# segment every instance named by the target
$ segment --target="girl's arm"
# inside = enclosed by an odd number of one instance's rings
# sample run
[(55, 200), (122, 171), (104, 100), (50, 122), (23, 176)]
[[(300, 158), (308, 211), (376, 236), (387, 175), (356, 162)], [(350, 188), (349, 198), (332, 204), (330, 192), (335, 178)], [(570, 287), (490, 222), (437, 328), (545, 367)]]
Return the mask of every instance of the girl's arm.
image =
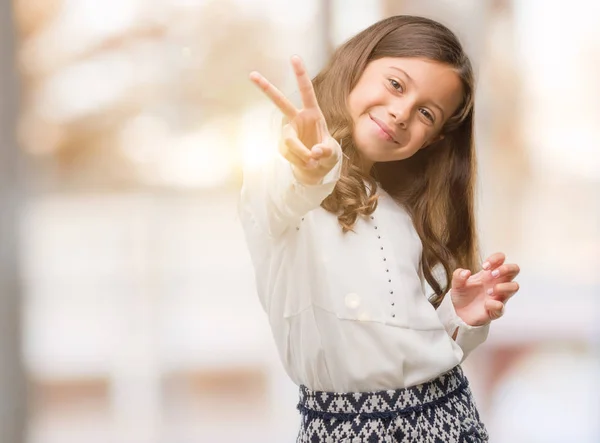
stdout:
[(464, 322), (457, 314), (454, 307), (450, 293), (447, 293), (437, 310), (438, 315), (446, 331), (453, 340), (460, 346), (463, 351), (463, 357), (461, 362), (465, 360), (468, 355), (477, 347), (483, 343), (487, 339), (489, 331), (489, 323), (482, 326), (472, 326)]
[[(457, 314), (453, 304), (450, 291), (444, 297), (442, 302), (436, 311), (441, 322), (449, 336), (459, 345), (463, 352), (463, 357), (461, 362), (465, 360), (470, 353), (487, 339), (489, 331), (489, 324), (481, 326), (472, 326), (463, 321)], [(422, 269), (420, 269), (419, 274), (421, 281), (424, 295), (431, 294), (433, 290), (423, 276)], [(440, 265), (433, 270), (434, 274), (439, 281), (443, 281), (446, 275)]]
[(483, 342), (487, 336), (490, 322), (502, 317), (507, 301), (519, 291), (519, 284), (514, 280), (521, 270), (517, 264), (505, 262), (507, 256), (499, 251), (490, 255), (482, 265), (482, 269), (473, 275), (469, 269), (458, 268), (454, 271), (452, 277), (452, 289), (445, 297), (445, 304), (438, 309), (440, 317), (448, 332), (467, 353)]
[(277, 154), (263, 169), (252, 172), (245, 171), (240, 203), (240, 216), (249, 218), (260, 230), (274, 238), (279, 236), (288, 228), (299, 221), (306, 213), (318, 207), (321, 203), (333, 190), (340, 176), (342, 153), (340, 145), (330, 136), (324, 116), (318, 104), (312, 83), (300, 58), (295, 56), (292, 61), (304, 108), (298, 110), (278, 89), (262, 76), (255, 72), (251, 73), (250, 78), (282, 112), (288, 123), (284, 126)]
[(452, 275), (452, 289), (447, 293), (438, 309), (438, 314), (448, 333), (463, 350), (465, 354), (463, 360), (471, 351), (484, 342), (488, 335), (490, 322), (496, 320), (504, 315), (504, 306), (519, 290), (519, 284), (514, 280), (521, 270), (516, 263), (506, 263), (506, 256), (501, 252), (496, 252), (488, 257), (483, 264), (481, 270), (475, 274), (471, 274), (470, 269), (457, 268)]
[(333, 190), (340, 176), (342, 158), (340, 157), (332, 169), (320, 180), (315, 183), (305, 183), (302, 178), (296, 176), (293, 165), (278, 152), (264, 167), (253, 171), (245, 169), (239, 209), (243, 215), (252, 220), (256, 227), (271, 237), (275, 238), (282, 234), (287, 228), (298, 223), (303, 216), (310, 211), (319, 207), (322, 202)]

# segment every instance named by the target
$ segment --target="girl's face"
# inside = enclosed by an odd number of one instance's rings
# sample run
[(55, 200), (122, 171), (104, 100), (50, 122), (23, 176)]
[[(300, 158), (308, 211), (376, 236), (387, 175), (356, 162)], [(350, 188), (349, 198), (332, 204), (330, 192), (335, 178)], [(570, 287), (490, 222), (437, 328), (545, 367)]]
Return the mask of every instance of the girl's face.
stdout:
[(393, 57), (377, 59), (369, 63), (356, 85), (348, 97), (348, 107), (354, 126), (354, 139), (356, 147), (361, 154), (367, 170), (376, 162), (396, 161), (408, 158), (424, 147), (440, 139), (439, 134), (447, 119), (451, 117), (461, 104), (463, 97), (463, 88), (461, 79), (451, 66), (423, 58), (399, 58)]

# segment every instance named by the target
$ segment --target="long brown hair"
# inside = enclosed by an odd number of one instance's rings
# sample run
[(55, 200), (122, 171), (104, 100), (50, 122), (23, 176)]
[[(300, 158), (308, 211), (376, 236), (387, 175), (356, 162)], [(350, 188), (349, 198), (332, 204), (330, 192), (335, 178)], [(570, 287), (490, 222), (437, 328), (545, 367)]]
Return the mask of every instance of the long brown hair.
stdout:
[[(358, 217), (372, 214), (377, 206), (377, 181), (399, 203), (405, 207), (423, 244), (421, 267), (424, 277), (434, 291), (430, 299), (435, 308), (439, 305), (450, 286), (453, 268), (460, 267), (474, 270), (479, 266), (478, 247), (474, 213), (474, 191), (476, 160), (473, 139), (473, 102), (474, 80), (471, 64), (456, 36), (446, 27), (430, 19), (412, 16), (394, 16), (376, 23), (355, 36), (338, 48), (327, 65), (313, 80), (316, 95), (333, 137), (341, 142), (344, 155), (341, 177), (331, 195), (324, 200), (321, 206), (336, 215), (344, 232), (351, 231)], [(443, 139), (419, 151), (410, 158), (399, 161), (375, 163), (368, 176), (360, 168), (361, 159), (352, 139), (353, 125), (346, 106), (348, 96), (358, 81), (369, 62), (384, 57), (420, 57), (444, 63), (453, 67), (462, 80), (464, 93), (463, 102), (455, 114), (447, 121), (442, 130)], [(444, 288), (434, 275), (434, 267), (443, 266), (445, 273)]]

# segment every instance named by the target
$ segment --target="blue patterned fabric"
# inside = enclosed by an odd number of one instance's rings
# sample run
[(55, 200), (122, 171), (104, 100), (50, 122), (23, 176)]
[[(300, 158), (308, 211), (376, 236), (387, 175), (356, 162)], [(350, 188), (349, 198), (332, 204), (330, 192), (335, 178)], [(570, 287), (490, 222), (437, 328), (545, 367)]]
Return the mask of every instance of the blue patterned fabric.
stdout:
[(302, 418), (297, 443), (472, 443), (489, 442), (488, 434), (481, 420), (466, 378), (460, 366), (457, 366), (450, 371), (426, 383), (403, 389), (361, 393), (337, 393), (312, 391), (304, 386), (300, 386), (300, 400), (297, 406)]

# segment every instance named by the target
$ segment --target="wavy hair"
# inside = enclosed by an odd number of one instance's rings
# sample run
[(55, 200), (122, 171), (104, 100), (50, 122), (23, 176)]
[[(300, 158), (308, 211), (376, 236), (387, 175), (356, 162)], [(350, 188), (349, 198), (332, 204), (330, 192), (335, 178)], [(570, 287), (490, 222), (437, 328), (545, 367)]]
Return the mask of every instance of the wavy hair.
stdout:
[[(445, 26), (427, 18), (411, 16), (394, 16), (376, 23), (349, 40), (337, 49), (327, 65), (313, 80), (314, 89), (332, 136), (341, 143), (344, 156), (341, 176), (333, 192), (320, 204), (324, 209), (337, 215), (343, 232), (351, 231), (359, 216), (371, 215), (377, 207), (377, 183), (408, 211), (423, 245), (423, 250), (420, 263), (422, 274), (434, 291), (429, 300), (437, 308), (451, 284), (452, 270), (457, 267), (476, 269), (480, 263), (474, 213), (474, 195), (476, 159), (473, 137), (473, 111), (474, 78), (471, 64), (456, 36)], [(399, 161), (375, 163), (368, 176), (360, 169), (361, 157), (353, 142), (353, 126), (347, 106), (347, 99), (369, 62), (384, 57), (419, 57), (451, 65), (462, 81), (464, 93), (463, 102), (442, 128), (443, 139), (419, 151), (410, 158)], [(442, 266), (445, 272), (445, 286), (435, 276), (434, 269)]]

